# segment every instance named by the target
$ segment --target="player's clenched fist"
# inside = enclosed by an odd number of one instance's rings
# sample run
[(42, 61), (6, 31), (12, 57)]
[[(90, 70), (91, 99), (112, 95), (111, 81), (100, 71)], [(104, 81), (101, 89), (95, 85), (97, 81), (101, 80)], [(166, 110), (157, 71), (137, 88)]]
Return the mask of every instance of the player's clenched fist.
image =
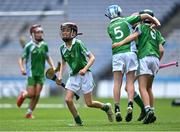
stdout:
[(61, 85), (62, 81), (62, 79), (55, 78), (57, 79), (55, 80), (57, 85)]

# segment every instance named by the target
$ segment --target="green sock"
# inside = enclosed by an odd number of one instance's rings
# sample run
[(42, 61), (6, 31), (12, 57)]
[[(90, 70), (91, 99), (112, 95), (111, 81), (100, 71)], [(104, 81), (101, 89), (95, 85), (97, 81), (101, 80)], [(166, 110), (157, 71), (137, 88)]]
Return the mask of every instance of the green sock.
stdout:
[(142, 110), (144, 110), (144, 105), (141, 98), (140, 97), (137, 92), (134, 92), (134, 100), (136, 103), (141, 109)]
[(102, 108), (101, 109), (106, 112), (109, 110), (109, 106), (105, 104), (104, 104)]
[(77, 115), (74, 119), (76, 123), (77, 124), (82, 125), (82, 121), (79, 115)]

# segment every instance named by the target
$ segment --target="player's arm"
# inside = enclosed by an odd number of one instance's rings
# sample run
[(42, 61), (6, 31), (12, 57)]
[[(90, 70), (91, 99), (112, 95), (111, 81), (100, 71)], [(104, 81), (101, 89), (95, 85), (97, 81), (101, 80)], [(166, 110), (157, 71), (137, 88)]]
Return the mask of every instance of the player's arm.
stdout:
[(160, 26), (161, 25), (159, 21), (156, 17), (152, 17), (151, 15), (144, 13), (146, 14), (139, 14), (141, 18), (141, 20), (143, 20), (147, 19), (153, 23), (157, 26)]
[(52, 69), (55, 70), (56, 69), (53, 61), (50, 55), (49, 54), (49, 48), (46, 44), (45, 46), (45, 50), (46, 54), (45, 52), (46, 60)]
[(135, 12), (131, 14), (131, 16), (135, 16), (139, 15), (139, 12)]
[(128, 36), (124, 39), (121, 41), (117, 43), (115, 43), (112, 45), (112, 49), (113, 48), (120, 46), (121, 46), (130, 42), (136, 39), (139, 35), (139, 33), (138, 32), (134, 32), (134, 33)]
[(84, 75), (87, 71), (93, 64), (95, 60), (95, 57), (91, 52), (88, 56), (89, 59), (87, 64), (84, 68), (79, 71), (79, 73), (80, 75)]
[(22, 74), (22, 75), (26, 75), (26, 71), (24, 67), (25, 62), (25, 58), (24, 60), (21, 56), (18, 60), (18, 65), (19, 63), (20, 70)]
[[(141, 20), (142, 21), (146, 19), (147, 19), (153, 23), (156, 25), (154, 26), (160, 26), (161, 25), (159, 21), (156, 17), (152, 17), (152, 16), (146, 13), (140, 14), (140, 12), (136, 12), (130, 15), (133, 16), (139, 16)], [(134, 24), (136, 23), (134, 23), (132, 24), (133, 23), (129, 22), (133, 25)]]
[(93, 64), (95, 60), (95, 57), (91, 52), (88, 56), (89, 59), (87, 65), (83, 68), (87, 70), (93, 65)]
[(162, 58), (164, 53), (164, 49), (161, 43), (159, 46), (160, 57), (160, 61)]
[(54, 71), (56, 69), (54, 65), (54, 63), (51, 57), (49, 55), (47, 58), (47, 61), (51, 68), (53, 68)]
[(160, 59), (159, 57), (160, 61), (161, 60), (163, 56), (164, 52), (164, 47), (163, 46), (165, 43), (165, 39), (164, 38), (158, 30), (156, 30), (157, 34), (157, 38), (159, 46)]
[(61, 61), (61, 63), (58, 76), (58, 80), (62, 81), (60, 80), (62, 80), (62, 76), (64, 68), (66, 64), (65, 60), (62, 58)]

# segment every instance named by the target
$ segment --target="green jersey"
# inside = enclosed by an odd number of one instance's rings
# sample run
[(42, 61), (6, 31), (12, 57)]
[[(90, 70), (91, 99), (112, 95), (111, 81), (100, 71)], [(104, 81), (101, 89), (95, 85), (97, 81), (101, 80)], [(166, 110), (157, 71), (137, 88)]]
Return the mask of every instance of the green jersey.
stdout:
[[(132, 25), (141, 21), (141, 20), (140, 16), (128, 16), (130, 17), (120, 18), (121, 17), (113, 19), (112, 19), (109, 25), (108, 26), (107, 31), (109, 35), (112, 40), (112, 44), (116, 43), (121, 41), (131, 34), (132, 34), (133, 31), (132, 26)], [(113, 51), (113, 55), (119, 53), (123, 53), (132, 51), (136, 51), (136, 45), (134, 41), (132, 41), (127, 44), (114, 48), (113, 47), (112, 53)]]
[(44, 77), (45, 63), (46, 60), (48, 56), (48, 48), (47, 43), (46, 43), (43, 41), (38, 44), (38, 45), (36, 44), (32, 41), (31, 41), (25, 45), (22, 56), (21, 57), (26, 60), (26, 67), (27, 75), (30, 77), (38, 76), (40, 77)]
[(76, 74), (87, 65), (88, 61), (87, 63), (87, 57), (90, 53), (90, 52), (84, 45), (82, 41), (74, 38), (72, 42), (72, 44), (71, 48), (68, 48), (64, 42), (60, 47), (60, 51), (62, 58), (65, 62), (67, 62), (71, 69), (71, 71), (70, 75), (74, 75)]
[(140, 59), (146, 56), (150, 56), (151, 55), (155, 56), (159, 58), (160, 57), (159, 48), (159, 44), (163, 44), (165, 43), (165, 39), (162, 36), (160, 32), (156, 29), (151, 29), (149, 24), (140, 24), (136, 27), (136, 31), (140, 34), (138, 38), (138, 44), (137, 42), (138, 52), (138, 58)]

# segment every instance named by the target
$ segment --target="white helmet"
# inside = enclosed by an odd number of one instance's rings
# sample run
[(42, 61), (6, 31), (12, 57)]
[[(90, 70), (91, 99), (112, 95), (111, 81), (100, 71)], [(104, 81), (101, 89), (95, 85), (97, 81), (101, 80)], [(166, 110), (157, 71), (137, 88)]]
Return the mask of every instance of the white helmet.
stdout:
[(36, 36), (36, 33), (39, 32), (43, 33), (43, 29), (41, 25), (35, 24), (31, 26), (29, 30), (30, 32), (30, 34), (34, 42), (35, 41), (39, 42), (43, 41), (43, 36)]
[(105, 16), (106, 16), (110, 19), (115, 19), (113, 18), (120, 17), (121, 16), (122, 10), (118, 5), (110, 5), (106, 10)]

